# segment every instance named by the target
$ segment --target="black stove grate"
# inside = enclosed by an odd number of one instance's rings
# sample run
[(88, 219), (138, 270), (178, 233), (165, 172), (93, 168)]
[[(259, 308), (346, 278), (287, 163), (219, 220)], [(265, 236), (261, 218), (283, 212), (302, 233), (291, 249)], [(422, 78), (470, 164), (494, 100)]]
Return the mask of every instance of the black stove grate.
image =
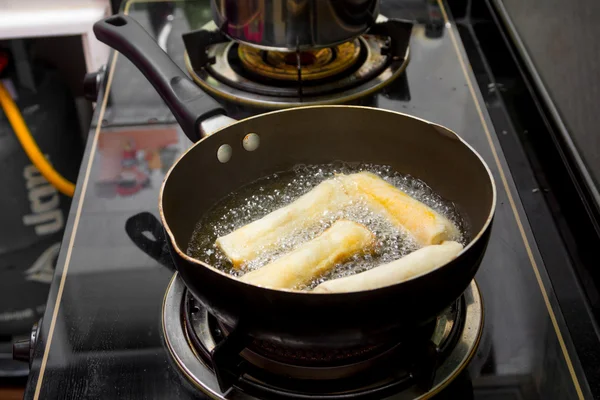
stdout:
[[(235, 73), (251, 81), (266, 84), (262, 86), (245, 87), (235, 80), (228, 80), (227, 83), (245, 91), (255, 91), (260, 88), (268, 93), (255, 92), (259, 94), (285, 96), (298, 98), (301, 102), (309, 89), (314, 93), (317, 87), (324, 82), (330, 83), (348, 76), (356, 71), (367, 59), (367, 51), (363, 43), (359, 41), (361, 48), (359, 59), (353, 66), (344, 71), (317, 82), (303, 79), (303, 71), (300, 51), (296, 51), (298, 78), (289, 82), (278, 80), (272, 82), (247, 69), (242, 67), (237, 55), (238, 44), (231, 46), (226, 56)], [(385, 37), (385, 43), (381, 49), (381, 55), (387, 57), (387, 61), (377, 68), (370, 68), (369, 73), (359, 79), (352, 80), (352, 86), (357, 86), (364, 82), (372, 79), (384, 70), (392, 62), (402, 61), (406, 57), (412, 30), (412, 22), (391, 19), (386, 21), (377, 23), (368, 31), (370, 35)], [(208, 49), (213, 45), (231, 41), (220, 30), (215, 31), (200, 29), (182, 35), (191, 68), (196, 73), (202, 75), (202, 71), (210, 71), (216, 59), (209, 55)], [(346, 81), (341, 91), (349, 88)], [(329, 92), (319, 92), (318, 95), (325, 95)], [(218, 80), (219, 74), (212, 74)], [(282, 92), (281, 88), (290, 89)]]
[[(187, 335), (196, 352), (207, 365), (211, 366), (217, 377), (221, 390), (225, 392), (234, 386), (238, 389), (259, 398), (304, 399), (338, 399), (353, 398), (368, 399), (389, 396), (415, 386), (424, 393), (432, 388), (437, 367), (455, 346), (463, 329), (466, 304), (462, 296), (444, 315), (448, 315), (453, 325), (438, 344), (433, 343), (432, 336), (436, 326), (436, 322), (414, 331), (395, 342), (341, 351), (303, 351), (288, 349), (277, 345), (250, 339), (242, 327), (229, 332), (209, 313), (200, 325), (194, 315), (207, 311), (199, 307), (192, 295), (186, 294), (182, 309)], [(313, 368), (319, 379), (309, 379), (258, 365), (244, 353), (259, 355), (278, 366), (290, 365), (303, 371)], [(208, 332), (215, 345), (213, 349), (208, 349), (202, 340), (200, 332)], [(334, 372), (338, 367), (346, 367), (349, 372), (340, 377)]]

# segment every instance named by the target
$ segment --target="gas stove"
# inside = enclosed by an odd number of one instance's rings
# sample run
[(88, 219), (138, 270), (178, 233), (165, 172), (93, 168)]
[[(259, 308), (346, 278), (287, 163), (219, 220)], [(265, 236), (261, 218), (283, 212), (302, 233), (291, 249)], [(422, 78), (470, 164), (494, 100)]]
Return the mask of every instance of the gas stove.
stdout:
[(277, 109), (296, 106), (322, 104), (369, 104), (372, 95), (389, 85), (401, 76), (409, 61), (409, 41), (412, 24), (406, 21), (390, 20), (381, 15), (368, 33), (349, 41), (327, 48), (289, 52), (265, 50), (232, 41), (219, 32), (213, 22), (208, 24), (200, 30), (184, 34), (186, 68), (196, 83), (206, 91), (224, 102), (266, 109)]
[[(382, 1), (377, 29), (331, 48), (283, 53), (256, 49), (224, 39), (214, 28), (208, 1), (134, 1), (124, 2), (123, 11), (138, 20), (154, 36), (166, 52), (206, 90), (223, 103), (234, 118), (297, 105), (335, 103), (357, 103), (402, 112), (444, 125), (458, 133), (483, 156), (492, 170), (498, 190), (498, 204), (490, 242), (481, 267), (467, 291), (429, 325), (403, 334), (391, 341), (347, 349), (323, 349), (301, 352), (273, 343), (254, 341), (223, 326), (188, 294), (178, 275), (164, 266), (171, 263), (165, 243), (135, 244), (128, 233), (139, 228), (127, 222), (142, 212), (158, 215), (158, 193), (162, 181), (172, 162), (190, 146), (167, 107), (142, 75), (124, 58), (114, 54), (104, 70), (86, 80), (98, 102), (45, 316), (32, 336), (33, 348), (26, 398), (122, 398), (305, 399), (392, 398), (396, 399), (589, 398), (599, 394), (593, 362), (600, 349), (590, 316), (580, 311), (586, 303), (573, 273), (561, 273), (559, 283), (551, 267), (557, 261), (569, 271), (573, 270), (564, 246), (554, 245), (551, 254), (539, 250), (554, 230), (554, 222), (543, 206), (530, 207), (531, 190), (522, 185), (532, 175), (524, 155), (505, 144), (512, 128), (492, 108), (500, 91), (480, 90), (481, 69), (463, 29), (459, 30), (446, 3), (428, 0)], [(216, 349), (238, 341), (244, 349), (233, 357), (215, 360)], [(533, 228), (544, 217), (543, 234)], [(19, 356), (29, 358), (28, 348), (21, 346)], [(156, 239), (163, 233), (145, 232)]]
[(236, 390), (244, 394), (240, 398), (255, 399), (275, 397), (287, 399), (302, 399), (308, 396), (325, 399), (352, 398), (377, 398), (412, 399), (442, 393), (446, 396), (454, 395), (464, 399), (472, 397), (472, 393), (460, 386), (449, 385), (462, 373), (477, 350), (483, 327), (482, 298), (474, 281), (464, 294), (429, 325), (405, 335), (390, 343), (362, 346), (358, 348), (302, 351), (252, 339), (237, 359), (215, 362), (214, 352), (217, 346), (229, 345), (228, 341), (246, 339), (233, 337), (210, 313), (189, 294), (176, 273), (168, 287), (163, 305), (162, 320), (166, 344), (173, 359), (184, 375), (203, 392), (220, 399), (226, 399), (228, 390)]

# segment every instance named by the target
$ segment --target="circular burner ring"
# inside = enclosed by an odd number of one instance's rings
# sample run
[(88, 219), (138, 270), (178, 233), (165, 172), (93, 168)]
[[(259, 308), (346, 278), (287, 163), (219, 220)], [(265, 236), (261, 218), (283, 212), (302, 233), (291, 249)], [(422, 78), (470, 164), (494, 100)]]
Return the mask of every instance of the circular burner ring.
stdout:
[[(381, 378), (381, 374), (369, 374), (365, 379), (357, 375), (382, 367), (384, 362), (396, 362), (394, 386), (400, 381), (413, 382), (410, 369), (415, 356), (421, 356), (426, 349), (426, 342), (419, 342), (419, 339), (431, 340), (434, 344), (440, 361), (447, 355), (446, 350), (456, 342), (458, 330), (462, 329), (464, 300), (460, 299), (435, 320), (399, 340), (372, 345), (345, 349), (316, 350), (294, 349), (265, 341), (253, 340), (240, 355), (252, 365), (251, 376), (259, 381), (259, 387), (273, 387), (273, 391), (285, 386), (289, 388), (293, 383), (289, 378), (285, 384), (277, 384), (282, 376), (287, 378), (292, 377), (299, 380), (296, 391), (303, 391), (307, 379), (313, 383), (322, 382), (320, 390), (327, 391), (337, 390), (331, 387), (325, 388), (328, 380), (334, 386), (339, 386), (341, 381), (347, 381), (343, 386), (349, 389), (371, 385), (373, 381)], [(210, 363), (210, 350), (221, 340), (229, 334), (229, 329), (202, 308), (197, 306), (192, 296), (188, 295), (184, 301), (184, 315), (188, 336), (199, 351), (203, 353), (206, 359)], [(191, 314), (189, 310), (200, 310)]]
[(273, 51), (267, 51), (241, 44), (237, 45), (237, 55), (242, 68), (261, 77), (278, 81), (298, 82), (298, 60), (301, 65), (301, 78), (303, 82), (320, 80), (333, 77), (351, 68), (359, 59), (361, 52), (361, 42), (356, 39), (330, 48), (304, 51), (297, 53), (288, 53)]
[[(281, 373), (281, 367), (285, 367), (285, 374), (292, 375), (294, 366), (306, 370), (313, 367), (317, 372), (313, 378), (320, 379), (327, 379), (321, 375), (325, 369), (334, 369), (338, 367), (347, 368), (351, 366), (355, 368), (362, 362), (371, 361), (375, 358), (398, 348), (404, 342), (394, 341), (342, 349), (300, 349), (287, 347), (264, 340), (253, 339), (243, 355), (250, 362), (271, 370), (276, 373)], [(204, 348), (211, 348), (215, 342), (221, 340), (229, 335), (230, 329), (207, 312), (202, 306), (196, 305), (196, 301), (191, 295), (187, 294), (184, 304), (184, 315), (189, 335), (195, 345)], [(410, 337), (421, 337), (432, 338), (440, 348), (447, 345), (455, 328), (452, 323), (460, 319), (460, 299), (452, 306), (439, 318), (414, 332)]]
[(212, 76), (223, 84), (243, 91), (250, 95), (259, 95), (274, 96), (282, 98), (298, 98), (300, 85), (303, 97), (318, 96), (341, 92), (346, 89), (350, 89), (362, 83), (367, 82), (381, 73), (391, 61), (390, 57), (381, 55), (381, 49), (385, 44), (385, 40), (380, 37), (366, 35), (357, 39), (359, 54), (354, 66), (329, 77), (323, 79), (308, 81), (268, 79), (250, 70), (245, 69), (238, 57), (239, 44), (235, 42), (216, 44), (209, 51), (210, 55), (214, 50), (215, 63), (206, 67), (206, 73)]
[[(221, 393), (214, 373), (203, 358), (201, 354), (197, 354), (190, 345), (183, 318), (184, 301), (186, 289), (181, 279), (175, 274), (168, 287), (163, 306), (163, 329), (167, 346), (173, 358), (178, 366), (194, 385), (211, 397), (217, 399), (225, 399), (225, 396)], [(448, 349), (448, 355), (441, 363), (437, 369), (432, 388), (426, 393), (413, 385), (405, 390), (392, 396), (395, 399), (418, 399), (429, 398), (442, 390), (460, 375), (473, 356), (480, 340), (483, 326), (483, 307), (481, 295), (474, 280), (463, 296), (466, 307), (465, 312), (464, 324), (459, 327), (460, 331), (457, 337), (457, 344)], [(243, 376), (241, 384), (253, 388), (261, 388), (267, 392), (276, 393), (278, 389), (268, 385), (252, 377)], [(390, 381), (382, 382), (378, 384), (397, 392), (398, 388), (411, 383), (404, 378), (396, 376)], [(257, 398), (243, 391), (236, 391), (236, 398), (249, 400)], [(358, 396), (367, 395), (376, 389), (372, 387), (365, 387), (363, 392), (353, 394)], [(296, 392), (288, 392), (279, 390), (280, 394), (295, 397)], [(320, 398), (336, 398), (340, 393), (320, 396)], [(443, 321), (442, 315), (442, 322), (437, 322), (451, 329), (453, 325)], [(432, 339), (436, 342), (436, 333)]]
[(308, 367), (313, 366), (334, 367), (339, 365), (343, 366), (349, 364), (367, 360), (389, 349), (395, 345), (391, 343), (347, 349), (331, 350), (298, 350), (287, 348), (265, 341), (254, 340), (249, 349), (254, 353), (270, 361)]
[(408, 65), (410, 52), (408, 48), (402, 60), (391, 60), (380, 54), (385, 39), (370, 35), (365, 35), (360, 38), (361, 48), (365, 46), (367, 61), (375, 58), (377, 62), (362, 62), (358, 67), (353, 73), (333, 82), (326, 81), (322, 84), (314, 84), (310, 83), (302, 87), (302, 98), (298, 93), (297, 87), (284, 86), (284, 80), (275, 86), (268, 85), (247, 78), (236, 72), (225, 55), (232, 54), (230, 47), (238, 45), (234, 43), (224, 43), (215, 45), (210, 48), (208, 56), (215, 57), (216, 63), (200, 71), (194, 71), (191, 66), (187, 51), (184, 55), (186, 67), (192, 78), (201, 88), (217, 98), (229, 103), (265, 109), (277, 109), (301, 106), (327, 104), (346, 104), (371, 95), (379, 91), (392, 82), (402, 74)]

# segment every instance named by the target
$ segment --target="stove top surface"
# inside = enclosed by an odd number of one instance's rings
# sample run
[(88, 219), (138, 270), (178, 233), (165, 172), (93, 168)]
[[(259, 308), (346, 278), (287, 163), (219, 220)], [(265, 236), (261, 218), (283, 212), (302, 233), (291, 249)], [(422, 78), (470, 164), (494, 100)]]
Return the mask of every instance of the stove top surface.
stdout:
[[(176, 126), (173, 117), (149, 83), (124, 57), (114, 56), (108, 64), (103, 94), (99, 98), (55, 275), (32, 366), (25, 398), (141, 398), (207, 398), (181, 374), (165, 345), (161, 324), (161, 310), (172, 273), (136, 247), (124, 232), (127, 218), (146, 210), (157, 215), (159, 185), (172, 162), (191, 144)], [(588, 380), (580, 363), (520, 199), (481, 94), (471, 72), (459, 34), (442, 3), (413, 1), (392, 2), (383, 0), (381, 11), (388, 17), (414, 21), (410, 44), (411, 58), (399, 86), (392, 85), (373, 99), (376, 107), (407, 113), (446, 126), (458, 133), (482, 155), (493, 172), (498, 191), (498, 203), (490, 243), (476, 279), (484, 300), (485, 322), (479, 346), (465, 373), (475, 399), (591, 398)], [(205, 25), (211, 19), (208, 1), (151, 2), (124, 1), (124, 9), (156, 36), (177, 63), (185, 69), (182, 34)], [(227, 398), (240, 398), (233, 390)]]

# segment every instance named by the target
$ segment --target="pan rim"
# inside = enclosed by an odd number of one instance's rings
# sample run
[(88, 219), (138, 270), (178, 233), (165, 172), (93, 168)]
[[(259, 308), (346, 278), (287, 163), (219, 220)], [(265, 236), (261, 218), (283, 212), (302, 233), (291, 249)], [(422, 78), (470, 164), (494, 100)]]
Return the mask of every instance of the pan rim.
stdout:
[[(495, 180), (489, 167), (483, 158), (470, 144), (454, 131), (446, 127), (419, 117), (396, 111), (365, 106), (351, 105), (308, 105), (310, 106), (294, 107), (272, 111), (256, 115), (233, 122), (222, 127), (194, 143), (179, 156), (166, 173), (160, 188), (158, 209), (161, 221), (171, 243), (172, 248), (185, 260), (200, 267), (207, 268), (229, 279), (236, 281), (237, 283), (274, 292), (284, 292), (296, 295), (331, 296), (340, 295), (362, 294), (391, 287), (415, 280), (442, 268), (455, 260), (475, 245), (487, 231), (494, 218), (497, 202), (497, 190)], [(276, 289), (248, 283), (228, 274), (209, 264), (196, 259), (183, 252), (178, 245), (174, 234), (171, 230), (164, 214), (163, 205), (164, 190), (171, 174), (182, 159), (197, 146), (209, 137), (217, 134), (221, 131), (230, 127), (253, 119), (270, 116), (274, 114), (315, 108), (323, 108), (328, 109), (339, 108), (362, 109), (370, 111), (384, 112), (409, 118), (423, 122), (437, 129), (441, 129), (452, 134), (456, 138), (477, 157), (487, 172), (492, 188), (492, 203), (484, 225), (473, 238), (454, 259), (430, 271), (416, 275), (404, 281), (371, 289), (356, 291), (328, 293), (298, 290), (294, 289)]]

